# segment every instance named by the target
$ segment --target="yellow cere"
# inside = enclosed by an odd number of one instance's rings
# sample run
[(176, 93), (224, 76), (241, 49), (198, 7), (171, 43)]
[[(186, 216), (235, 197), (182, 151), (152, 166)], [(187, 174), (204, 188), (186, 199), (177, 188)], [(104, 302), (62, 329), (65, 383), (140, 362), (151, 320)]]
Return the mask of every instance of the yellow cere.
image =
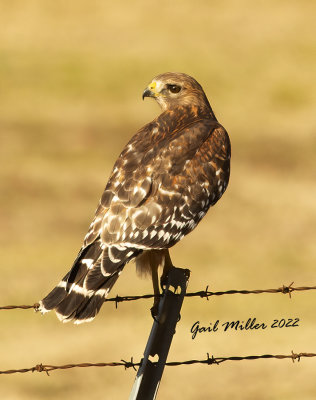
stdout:
[(149, 89), (152, 90), (156, 88), (156, 82), (151, 82), (149, 86)]
[(154, 97), (163, 96), (163, 95), (159, 90), (159, 86), (160, 88), (159, 82), (158, 85), (156, 81), (154, 81), (152, 82), (148, 85), (148, 89), (153, 93)]

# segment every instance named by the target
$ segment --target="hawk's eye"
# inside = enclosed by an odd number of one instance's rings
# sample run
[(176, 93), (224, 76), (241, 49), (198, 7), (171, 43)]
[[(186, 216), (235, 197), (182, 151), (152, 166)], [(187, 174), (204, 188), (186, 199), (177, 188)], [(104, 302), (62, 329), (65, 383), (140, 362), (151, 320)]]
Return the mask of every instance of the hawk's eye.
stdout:
[(181, 88), (180, 86), (172, 84), (168, 84), (167, 86), (168, 90), (172, 93), (176, 93), (180, 92)]

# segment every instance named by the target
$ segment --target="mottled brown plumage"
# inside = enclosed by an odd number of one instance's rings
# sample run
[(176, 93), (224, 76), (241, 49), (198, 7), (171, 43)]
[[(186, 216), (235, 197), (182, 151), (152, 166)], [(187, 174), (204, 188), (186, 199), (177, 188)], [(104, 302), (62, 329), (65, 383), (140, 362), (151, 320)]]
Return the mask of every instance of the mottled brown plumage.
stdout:
[(230, 145), (229, 138), (224, 128), (218, 123), (201, 86), (189, 75), (178, 73), (167, 73), (157, 76), (145, 90), (142, 97), (154, 97), (164, 111), (158, 117), (138, 131), (127, 144), (116, 161), (93, 220), (78, 256), (71, 270), (60, 283), (40, 304), (43, 312), (55, 309), (59, 318), (65, 321), (74, 320), (78, 323), (90, 320), (96, 315), (110, 290), (128, 261), (135, 258), (138, 271), (142, 274), (148, 272), (152, 274), (155, 293), (159, 292), (157, 271), (159, 266), (164, 267), (164, 275), (172, 265), (168, 250), (184, 236), (193, 230), (211, 206), (219, 200), (228, 185), (230, 164)]

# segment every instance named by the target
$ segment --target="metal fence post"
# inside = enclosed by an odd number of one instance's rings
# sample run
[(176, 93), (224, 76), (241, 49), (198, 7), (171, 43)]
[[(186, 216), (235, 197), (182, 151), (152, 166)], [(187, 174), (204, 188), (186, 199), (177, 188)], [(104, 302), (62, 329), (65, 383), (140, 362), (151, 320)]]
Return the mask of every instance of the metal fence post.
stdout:
[[(190, 270), (177, 268), (174, 267), (169, 271), (167, 284), (163, 296), (160, 301), (159, 305), (158, 318), (154, 320), (150, 335), (144, 352), (144, 356), (136, 376), (129, 400), (148, 400), (155, 399), (158, 391), (159, 386), (176, 326), (180, 316), (180, 312), (187, 286), (190, 274)], [(158, 357), (158, 361), (151, 361), (150, 357)]]

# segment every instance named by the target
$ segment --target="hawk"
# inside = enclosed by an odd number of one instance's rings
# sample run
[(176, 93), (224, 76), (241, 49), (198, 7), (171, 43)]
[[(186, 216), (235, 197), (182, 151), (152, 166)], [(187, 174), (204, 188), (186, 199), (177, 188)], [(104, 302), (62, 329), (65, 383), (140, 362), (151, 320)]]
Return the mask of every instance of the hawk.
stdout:
[[(169, 254), (169, 248), (173, 246), (194, 229), (209, 209), (221, 198), (228, 184), (230, 171), (230, 141), (227, 132), (217, 120), (202, 87), (195, 79), (183, 73), (174, 73), (168, 72), (156, 76), (143, 92), (143, 98), (152, 97), (157, 101), (163, 111), (159, 116), (139, 130), (126, 145), (116, 161), (83, 244), (71, 269), (60, 282), (40, 303), (40, 311), (44, 313), (54, 309), (59, 319), (65, 322), (72, 320), (76, 323), (91, 321), (99, 311), (104, 301), (129, 260), (136, 259), (136, 270), (141, 274), (149, 274), (152, 279), (155, 295), (159, 294), (158, 268), (163, 267), (161, 282), (165, 280), (169, 269), (173, 266)], [(153, 309), (157, 307), (158, 296), (156, 296)]]

